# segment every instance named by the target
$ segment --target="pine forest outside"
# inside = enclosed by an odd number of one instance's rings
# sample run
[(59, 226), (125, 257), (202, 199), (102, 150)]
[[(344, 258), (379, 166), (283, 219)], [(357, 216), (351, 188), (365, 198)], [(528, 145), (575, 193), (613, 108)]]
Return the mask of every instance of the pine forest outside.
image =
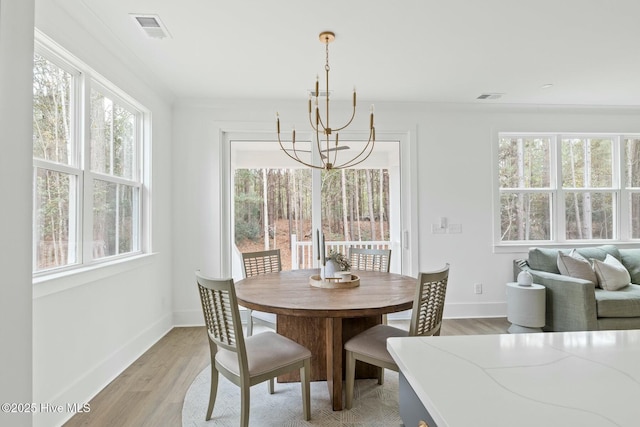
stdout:
[[(555, 240), (608, 240), (619, 239), (618, 230), (627, 230), (629, 238), (640, 239), (640, 138), (621, 135), (596, 137), (571, 135), (541, 135), (527, 137), (509, 136), (500, 138), (498, 155), (500, 198), (500, 241)], [(626, 221), (628, 217), (628, 223), (620, 227), (619, 221)], [(558, 215), (558, 220), (554, 222), (554, 215)]]
[[(88, 77), (83, 78), (75, 68), (59, 59), (55, 61), (36, 54), (34, 60), (33, 105), (34, 209), (34, 271), (42, 271), (133, 252), (140, 250), (139, 234), (140, 224), (140, 194), (141, 188), (139, 158), (139, 114), (135, 109), (121, 100), (98, 82)], [(89, 94), (88, 99), (82, 97), (86, 90)]]
[[(312, 178), (310, 169), (273, 169), (236, 169), (234, 182), (235, 212), (235, 243), (240, 252), (260, 251), (267, 249), (280, 249), (283, 269), (308, 268), (300, 254), (295, 258), (300, 260), (297, 266), (291, 266), (291, 240), (310, 244), (314, 231), (312, 227)], [(321, 172), (321, 206), (322, 226), (328, 246), (330, 242), (389, 242), (389, 175), (387, 169), (341, 169)]]

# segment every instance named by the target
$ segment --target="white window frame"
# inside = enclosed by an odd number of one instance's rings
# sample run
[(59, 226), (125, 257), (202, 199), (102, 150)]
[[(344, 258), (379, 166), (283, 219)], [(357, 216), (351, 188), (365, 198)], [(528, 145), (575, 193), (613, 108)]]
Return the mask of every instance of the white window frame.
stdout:
[[(37, 233), (33, 232), (33, 270), (34, 284), (57, 278), (75, 272), (82, 272), (101, 266), (136, 259), (145, 254), (150, 253), (150, 212), (149, 208), (150, 162), (149, 150), (151, 141), (150, 131), (151, 113), (147, 108), (43, 34), (35, 31), (35, 53), (43, 57), (74, 76), (74, 83), (71, 101), (74, 107), (71, 119), (71, 142), (74, 146), (70, 165), (65, 165), (33, 157), (34, 179), (38, 168), (75, 175), (77, 181), (75, 201), (70, 201), (71, 205), (75, 204), (75, 211), (68, 213), (75, 226), (70, 228), (69, 241), (73, 237), (76, 243), (76, 262), (62, 266), (36, 271)], [(134, 176), (130, 179), (91, 171), (90, 99), (92, 87), (133, 113), (136, 117), (134, 160)], [(137, 207), (134, 213), (135, 229), (133, 239), (134, 251), (93, 259), (93, 186), (96, 179), (110, 183), (132, 186), (138, 191)], [(33, 226), (36, 227), (36, 215), (34, 202)], [(36, 197), (34, 185), (33, 197)]]
[[(494, 186), (495, 190), (494, 205), (494, 248), (513, 248), (537, 246), (547, 246), (609, 244), (637, 244), (640, 239), (631, 238), (630, 196), (633, 193), (639, 193), (640, 189), (627, 187), (624, 175), (625, 158), (623, 145), (626, 139), (639, 139), (640, 135), (625, 133), (597, 133), (589, 132), (585, 133), (565, 132), (498, 132), (495, 144), (494, 161)], [(549, 138), (551, 143), (549, 160), (550, 174), (550, 188), (505, 189), (500, 188), (498, 155), (499, 151), (499, 143), (502, 138)], [(611, 139), (613, 144), (612, 151), (612, 187), (584, 188), (575, 189), (562, 187), (562, 173), (561, 142), (565, 138), (588, 139)], [(538, 193), (551, 194), (550, 240), (543, 240), (501, 241), (501, 195), (505, 193)], [(613, 193), (613, 239), (566, 239), (566, 223), (565, 198), (567, 193), (588, 192)]]

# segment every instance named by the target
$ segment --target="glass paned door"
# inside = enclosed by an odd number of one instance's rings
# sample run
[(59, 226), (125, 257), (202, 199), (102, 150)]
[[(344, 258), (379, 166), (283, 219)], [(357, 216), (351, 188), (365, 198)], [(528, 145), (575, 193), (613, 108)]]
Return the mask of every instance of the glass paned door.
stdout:
[[(349, 247), (391, 248), (394, 239), (399, 243), (399, 217), (397, 209), (390, 209), (392, 203), (399, 207), (399, 187), (398, 142), (382, 144), (362, 168), (326, 171), (302, 167), (282, 153), (277, 142), (263, 141), (243, 141), (230, 139), (231, 156), (233, 241), (232, 267), (233, 277), (242, 277), (241, 253), (280, 248), (283, 269), (300, 269), (318, 267), (317, 238), (321, 223), (327, 248), (337, 250), (346, 255)], [(392, 270), (400, 271), (400, 262), (392, 263)], [(357, 142), (348, 144), (357, 150)]]
[(378, 249), (388, 249), (390, 245), (390, 231), (388, 218), (389, 206), (389, 169), (349, 169), (322, 171), (321, 180), (321, 204), (322, 228), (328, 248), (347, 255), (349, 247), (358, 247)]
[[(276, 249), (280, 249), (282, 266), (285, 270), (300, 268), (311, 261), (311, 177), (311, 171), (307, 169), (285, 169), (271, 168), (249, 169), (240, 168), (234, 170), (234, 243), (240, 253)], [(292, 256), (292, 247), (297, 248), (302, 242), (308, 242), (304, 246), (305, 250), (300, 250)]]

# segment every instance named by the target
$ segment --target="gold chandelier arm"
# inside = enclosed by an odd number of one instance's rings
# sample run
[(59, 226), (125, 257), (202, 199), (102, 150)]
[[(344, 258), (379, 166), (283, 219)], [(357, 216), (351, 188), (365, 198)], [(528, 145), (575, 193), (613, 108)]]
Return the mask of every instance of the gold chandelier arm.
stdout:
[[(339, 169), (352, 167), (357, 165), (363, 162), (369, 158), (373, 151), (375, 144), (375, 128), (373, 127), (370, 131), (369, 139), (368, 139), (367, 143), (360, 153), (351, 159), (344, 163), (339, 165), (334, 166), (335, 169)], [(360, 160), (357, 160), (366, 153), (365, 157)]]
[(319, 130), (316, 130), (316, 141), (317, 151), (320, 158), (320, 161), (322, 164), (321, 170), (326, 168), (326, 163), (322, 156), (321, 141), (320, 134)]
[(310, 111), (309, 116), (309, 120), (312, 130), (317, 131), (318, 131), (318, 129), (314, 123), (313, 124), (312, 114)]
[[(337, 150), (339, 139), (339, 135), (336, 131), (334, 148), (336, 148), (334, 151), (334, 156), (332, 164), (334, 165), (337, 164), (337, 160), (338, 150)], [(330, 155), (328, 151), (327, 154), (328, 157)]]
[(289, 152), (283, 145), (280, 138), (280, 132), (278, 132), (277, 135), (277, 139), (280, 146), (283, 152), (289, 157), (293, 160), (298, 162), (308, 167), (318, 169), (323, 169), (323, 167), (319, 167), (316, 165), (311, 164), (306, 162), (299, 158), (299, 157), (295, 148), (295, 144), (293, 144), (293, 151), (295, 155), (296, 156), (292, 156)]
[(356, 108), (355, 105), (354, 105), (351, 117), (347, 123), (343, 126), (333, 130), (337, 132), (342, 130), (346, 128), (351, 124), (355, 117), (356, 112)]
[[(313, 117), (312, 100), (312, 96), (310, 93), (308, 101), (308, 106), (309, 122), (313, 130), (316, 131), (318, 130), (318, 125), (313, 123)], [(317, 83), (316, 81), (316, 98), (315, 96), (316, 102), (316, 106), (317, 104)]]
[(318, 125), (316, 129), (314, 130), (320, 130), (320, 128), (323, 132), (327, 129), (327, 125), (325, 125), (324, 120), (323, 122), (322, 116), (319, 111), (318, 107), (316, 107), (316, 117)]

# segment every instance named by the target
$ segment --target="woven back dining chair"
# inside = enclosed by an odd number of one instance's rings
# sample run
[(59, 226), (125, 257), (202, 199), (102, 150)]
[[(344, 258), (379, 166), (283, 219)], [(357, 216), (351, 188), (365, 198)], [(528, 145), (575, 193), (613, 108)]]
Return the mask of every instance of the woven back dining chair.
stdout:
[(311, 354), (308, 349), (291, 340), (272, 331), (264, 332), (244, 339), (233, 279), (220, 280), (208, 278), (196, 271), (196, 276), (209, 343), (211, 362), (211, 383), (209, 403), (206, 416), (207, 422), (211, 418), (216, 399), (219, 372), (241, 389), (241, 427), (249, 426), (250, 400), (250, 386), (269, 380), (269, 393), (273, 393), (274, 377), (299, 369), (301, 382), (304, 420), (310, 420), (310, 366)]
[[(390, 269), (390, 265), (391, 249), (377, 249), (355, 248), (353, 247), (349, 249), (349, 258), (351, 265), (351, 270), (379, 271), (388, 273)], [(382, 317), (382, 323), (387, 324), (388, 322), (386, 313)]]
[[(242, 253), (243, 267), (244, 277), (250, 277), (273, 272), (278, 272), (282, 270), (280, 249), (274, 249), (272, 250)], [(269, 313), (248, 309), (247, 332), (247, 336), (253, 336), (253, 324), (260, 324), (275, 329), (276, 327), (276, 314)]]
[(346, 384), (345, 388), (346, 400), (345, 405), (348, 410), (352, 407), (355, 377), (355, 366), (357, 360), (379, 367), (379, 385), (384, 382), (384, 369), (388, 369), (398, 372), (398, 366), (388, 352), (386, 346), (387, 339), (391, 337), (422, 336), (440, 335), (449, 272), (449, 263), (443, 269), (431, 272), (420, 273), (417, 282), (414, 297), (410, 327), (408, 331), (383, 324), (375, 326), (364, 331), (347, 341), (344, 347), (346, 351)]
[(359, 270), (374, 271), (389, 272), (391, 251), (390, 249), (377, 249), (355, 248), (349, 248), (349, 258), (352, 270)]

